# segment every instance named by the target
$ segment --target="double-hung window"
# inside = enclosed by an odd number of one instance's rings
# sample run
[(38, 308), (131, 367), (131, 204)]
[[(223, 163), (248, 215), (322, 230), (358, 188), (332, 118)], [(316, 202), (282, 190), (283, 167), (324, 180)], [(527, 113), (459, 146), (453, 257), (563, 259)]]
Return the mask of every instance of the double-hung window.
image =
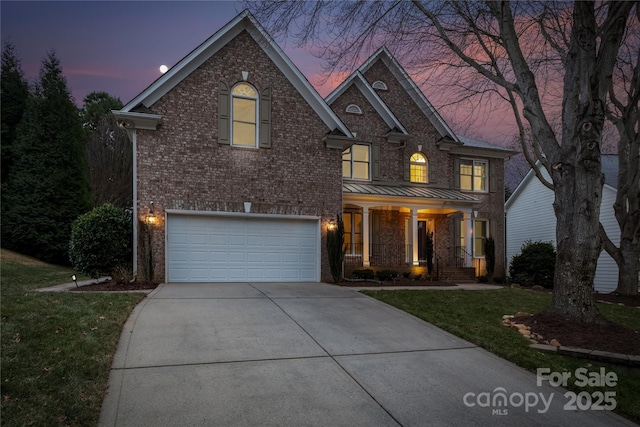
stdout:
[(488, 191), (487, 184), (488, 162), (483, 160), (461, 159), (459, 163), (460, 190), (471, 191), (484, 192)]
[(370, 146), (366, 144), (354, 144), (343, 152), (342, 160), (343, 172), (343, 178), (346, 178), (362, 180), (370, 180)]
[(362, 235), (363, 225), (362, 223), (363, 217), (361, 212), (350, 211), (343, 213), (344, 233), (344, 241), (346, 253), (348, 255), (362, 255), (362, 246), (363, 242)]
[(258, 98), (257, 91), (250, 85), (246, 83), (239, 83), (232, 89), (232, 131), (231, 135), (232, 145), (247, 147), (257, 147), (258, 143), (257, 125), (258, 109)]
[(410, 181), (417, 183), (427, 183), (427, 162), (426, 157), (420, 153), (416, 153), (411, 156), (410, 161)]
[(475, 220), (472, 222), (473, 230), (473, 257), (485, 257), (485, 250), (484, 245), (488, 235), (487, 225), (487, 221), (483, 220)]

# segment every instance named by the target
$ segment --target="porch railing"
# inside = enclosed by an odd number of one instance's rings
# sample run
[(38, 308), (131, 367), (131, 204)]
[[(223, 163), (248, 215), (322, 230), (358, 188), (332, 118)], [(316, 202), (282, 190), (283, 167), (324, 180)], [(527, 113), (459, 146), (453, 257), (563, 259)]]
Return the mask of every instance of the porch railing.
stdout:
[(480, 258), (475, 258), (467, 251), (465, 247), (458, 246), (454, 249), (456, 251), (454, 256), (455, 262), (456, 267), (461, 268), (473, 268), (477, 276), (480, 272)]

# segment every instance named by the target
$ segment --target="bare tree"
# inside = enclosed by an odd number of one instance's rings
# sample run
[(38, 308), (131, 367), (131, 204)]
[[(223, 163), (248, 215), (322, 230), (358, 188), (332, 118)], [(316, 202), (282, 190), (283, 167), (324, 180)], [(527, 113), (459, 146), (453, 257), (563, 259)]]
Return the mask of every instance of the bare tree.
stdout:
[[(615, 84), (609, 90), (610, 103), (608, 104), (607, 117), (614, 125), (618, 133), (618, 155), (619, 169), (616, 199), (614, 206), (615, 216), (620, 229), (620, 242), (617, 247), (608, 237), (602, 225), (600, 229), (605, 249), (617, 263), (619, 271), (616, 293), (635, 296), (638, 292), (638, 278), (640, 270), (640, 116), (639, 112), (640, 94), (640, 25), (635, 25), (628, 31), (614, 70)], [(636, 7), (636, 23), (640, 22), (640, 8)]]
[(94, 130), (90, 135), (87, 147), (90, 185), (91, 189), (91, 201), (93, 206), (100, 206), (106, 202), (122, 208), (131, 208), (133, 199), (132, 187), (133, 167), (133, 160), (132, 145), (125, 131), (117, 125), (115, 118), (109, 114), (99, 120)]
[[(251, 4), (250, 9), (277, 35), (292, 33), (302, 44), (312, 42), (314, 47), (328, 62), (328, 69), (351, 68), (367, 53), (384, 43), (402, 60), (414, 66), (420, 65), (436, 76), (450, 76), (449, 87), (454, 88), (451, 102), (470, 100), (493, 103), (505, 102), (514, 115), (525, 157), (532, 166), (539, 160), (551, 178), (551, 182), (545, 180), (538, 168), (534, 168), (539, 179), (555, 193), (557, 257), (553, 299), (549, 310), (576, 321), (593, 324), (602, 321), (592, 295), (597, 260), (603, 246), (599, 223), (600, 206), (602, 198), (601, 137), (621, 45), (628, 27), (638, 22), (632, 11), (638, 7), (632, 2), (554, 2), (464, 1), (430, 2), (397, 0), (368, 2), (317, 1), (273, 1)], [(531, 144), (527, 144), (526, 131), (532, 132)]]

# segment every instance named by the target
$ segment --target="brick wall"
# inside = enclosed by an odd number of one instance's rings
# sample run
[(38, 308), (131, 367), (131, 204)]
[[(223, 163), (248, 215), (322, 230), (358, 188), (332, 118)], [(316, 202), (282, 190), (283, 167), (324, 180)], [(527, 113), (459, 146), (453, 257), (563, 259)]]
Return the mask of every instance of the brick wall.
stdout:
[[(138, 212), (142, 215), (149, 210), (150, 202), (154, 202), (154, 210), (161, 220), (153, 229), (153, 252), (155, 279), (161, 281), (165, 278), (165, 241), (163, 216), (166, 209), (243, 212), (243, 202), (252, 202), (252, 212), (261, 213), (321, 216), (325, 222), (342, 210), (341, 171), (341, 150), (327, 148), (321, 138), (329, 131), (327, 127), (251, 37), (248, 33), (242, 32), (152, 106), (152, 112), (163, 115), (163, 123), (157, 131), (137, 130), (137, 169)], [(217, 97), (219, 80), (224, 81), (229, 87), (242, 80), (241, 71), (249, 71), (248, 81), (260, 92), (269, 86), (272, 91), (271, 148), (250, 149), (218, 144), (217, 124), (218, 112)], [(325, 241), (326, 229), (322, 226), (322, 281), (330, 278)]]
[[(418, 151), (418, 145), (422, 146), (420, 151), (427, 157), (430, 167), (435, 167), (437, 174), (435, 181), (430, 178), (428, 184), (416, 184), (421, 186), (454, 189), (454, 155), (439, 148), (437, 144), (441, 137), (438, 132), (384, 63), (380, 59), (370, 67), (365, 74), (365, 79), (371, 84), (375, 81), (380, 80), (387, 84), (388, 90), (377, 90), (376, 92), (406, 129), (411, 137), (406, 143), (406, 148), (399, 148), (398, 144), (388, 143), (383, 135), (390, 129), (356, 87), (352, 86), (330, 106), (351, 129), (357, 133), (360, 140), (380, 144), (380, 161), (381, 179), (378, 184), (390, 184), (417, 185), (404, 180), (404, 158)], [(490, 219), (490, 231), (496, 242), (496, 277), (504, 275), (504, 165), (502, 159), (491, 159), (491, 164), (497, 177), (497, 190), (489, 193), (467, 193), (481, 201), (473, 207), (479, 211), (477, 219)], [(454, 240), (454, 223), (461, 213), (450, 213), (444, 214), (428, 214), (426, 217), (435, 219), (435, 252), (445, 265), (454, 265), (454, 248), (459, 245)], [(397, 242), (404, 244), (404, 224), (398, 215), (399, 223), (394, 225), (389, 222), (385, 222), (387, 228), (380, 230), (380, 243)], [(352, 103), (359, 105), (363, 111), (363, 115), (357, 115), (345, 113), (346, 106)], [(467, 157), (486, 160), (490, 159), (473, 154)]]

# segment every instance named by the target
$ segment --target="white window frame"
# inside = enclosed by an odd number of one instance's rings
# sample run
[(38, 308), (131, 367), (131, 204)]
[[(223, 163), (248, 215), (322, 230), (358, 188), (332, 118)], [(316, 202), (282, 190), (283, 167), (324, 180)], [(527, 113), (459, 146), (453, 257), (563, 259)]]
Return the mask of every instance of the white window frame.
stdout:
[[(409, 166), (410, 164), (410, 182), (415, 183), (419, 183), (423, 184), (429, 182), (429, 165), (428, 159), (424, 153), (418, 152), (414, 152), (410, 157)], [(418, 167), (424, 167), (424, 181), (420, 181), (414, 180), (415, 176), (414, 172), (414, 168)], [(420, 155), (424, 159), (424, 163), (410, 160), (416, 155)]]
[[(371, 154), (371, 144), (354, 144), (342, 152), (344, 157), (345, 151), (350, 150), (350, 175), (348, 176), (343, 175), (343, 179), (346, 179), (362, 181), (371, 181), (371, 177), (372, 173), (371, 168), (372, 161)], [(351, 149), (355, 146), (362, 146), (367, 147), (368, 151), (368, 161), (367, 178), (354, 178), (353, 175), (354, 167), (354, 163), (353, 150)], [(365, 163), (363, 162), (356, 162), (359, 163)], [(343, 162), (345, 161), (343, 158)]]
[[(231, 88), (230, 94), (231, 98), (230, 119), (230, 143), (232, 146), (246, 148), (258, 148), (259, 146), (259, 92), (253, 85), (245, 81), (240, 81)], [(255, 126), (254, 145), (248, 145), (234, 144), (234, 102), (236, 98), (239, 99), (245, 99), (255, 101)], [(239, 95), (235, 95), (233, 92), (235, 88), (240, 85), (246, 85), (251, 87), (256, 94), (255, 98)], [(241, 123), (246, 123), (248, 122), (237, 121)]]
[[(458, 172), (460, 183), (460, 189), (463, 191), (480, 192), (485, 193), (489, 191), (489, 163), (487, 160), (483, 160), (468, 158), (461, 158), (459, 164), (457, 173)], [(471, 189), (463, 188), (462, 183), (462, 174), (461, 172), (463, 164), (462, 163), (463, 161), (472, 162)], [(475, 174), (475, 169), (477, 165), (484, 165), (484, 184), (485, 184), (483, 189), (475, 189), (475, 178), (477, 177)], [(468, 176), (470, 175), (463, 175)]]
[(476, 224), (481, 223), (485, 223), (485, 230), (484, 228), (485, 235), (481, 237), (483, 239), (482, 246), (483, 247), (482, 251), (484, 252), (484, 243), (489, 236), (489, 220), (485, 219), (474, 219), (471, 224), (472, 230), (472, 256), (475, 258), (486, 258), (486, 253), (479, 255), (476, 252), (476, 239), (478, 239), (476, 231)]

